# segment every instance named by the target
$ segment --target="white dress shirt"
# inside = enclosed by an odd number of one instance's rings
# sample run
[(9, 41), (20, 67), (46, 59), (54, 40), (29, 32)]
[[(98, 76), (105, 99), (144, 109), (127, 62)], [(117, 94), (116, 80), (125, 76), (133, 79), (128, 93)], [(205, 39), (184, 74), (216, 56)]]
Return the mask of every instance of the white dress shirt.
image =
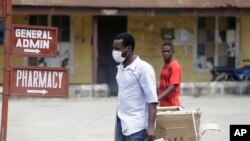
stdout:
[(118, 85), (118, 99), (117, 112), (118, 116), (121, 121), (123, 135), (128, 136), (132, 134), (147, 128), (148, 124), (148, 103), (156, 103), (158, 102), (156, 86), (156, 81), (155, 72), (152, 66), (146, 62), (142, 60), (137, 56), (135, 60), (129, 65), (125, 69), (121, 63), (118, 67), (117, 65), (118, 70), (116, 78)]

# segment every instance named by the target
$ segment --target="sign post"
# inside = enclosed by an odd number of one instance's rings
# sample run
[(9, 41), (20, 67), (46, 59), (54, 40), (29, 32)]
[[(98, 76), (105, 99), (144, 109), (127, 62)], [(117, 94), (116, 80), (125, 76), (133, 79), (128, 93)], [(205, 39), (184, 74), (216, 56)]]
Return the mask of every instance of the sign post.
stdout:
[[(1, 4), (2, 8), (1, 8), (2, 13), (6, 14), (4, 22), (5, 29), (4, 30), (4, 51), (3, 74), (3, 85), (2, 104), (2, 109), (1, 126), (0, 141), (6, 141), (7, 132), (7, 128), (8, 110), (8, 101), (10, 93), (10, 65), (11, 59), (10, 61), (11, 55), (9, 52), (10, 52), (11, 40), (11, 35), (12, 17), (12, 0), (0, 0)], [(3, 8), (4, 10), (3, 12), (2, 10)]]
[(0, 0), (0, 17), (4, 17), (4, 0)]
[(47, 97), (45, 98), (54, 97), (58, 97), (67, 98), (69, 91), (69, 69), (67, 68), (33, 67), (35, 66), (17, 66), (11, 67), (11, 54), (15, 55), (35, 57), (56, 57), (57, 55), (58, 29), (54, 27), (37, 26), (23, 25), (12, 25), (12, 0), (0, 0), (0, 17), (4, 17), (5, 21), (4, 40), (4, 56), (3, 83), (2, 106), (2, 115), (1, 124), (0, 141), (6, 141), (7, 131), (8, 107), (8, 100), (9, 96), (36, 97)]

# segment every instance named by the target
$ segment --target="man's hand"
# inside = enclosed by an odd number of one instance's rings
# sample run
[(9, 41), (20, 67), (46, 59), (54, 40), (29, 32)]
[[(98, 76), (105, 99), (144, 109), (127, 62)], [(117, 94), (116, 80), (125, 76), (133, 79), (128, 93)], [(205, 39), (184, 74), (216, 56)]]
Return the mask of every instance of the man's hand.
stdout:
[(171, 85), (161, 94), (160, 95), (158, 98), (159, 101), (171, 93), (176, 89), (177, 85), (178, 84), (173, 84)]
[(156, 136), (155, 131), (153, 128), (148, 128), (147, 130), (147, 134), (148, 140), (146, 141), (153, 141), (155, 138), (155, 134)]

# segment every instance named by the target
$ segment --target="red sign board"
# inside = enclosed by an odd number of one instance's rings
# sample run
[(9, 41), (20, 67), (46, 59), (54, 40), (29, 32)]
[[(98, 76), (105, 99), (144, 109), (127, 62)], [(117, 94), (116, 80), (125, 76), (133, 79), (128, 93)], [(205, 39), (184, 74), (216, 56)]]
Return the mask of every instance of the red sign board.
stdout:
[(11, 76), (10, 83), (11, 81), (10, 95), (15, 96), (19, 96), (38, 97), (68, 97), (69, 89), (69, 69), (67, 68), (61, 68), (39, 67), (29, 67), (19, 66), (17, 67), (12, 67), (11, 72)]
[(13, 25), (12, 28), (12, 45), (11, 49), (13, 54), (25, 56), (38, 57), (53, 57), (57, 56), (57, 52), (58, 34), (57, 30), (58, 31), (57, 27), (36, 26), (26, 25)]

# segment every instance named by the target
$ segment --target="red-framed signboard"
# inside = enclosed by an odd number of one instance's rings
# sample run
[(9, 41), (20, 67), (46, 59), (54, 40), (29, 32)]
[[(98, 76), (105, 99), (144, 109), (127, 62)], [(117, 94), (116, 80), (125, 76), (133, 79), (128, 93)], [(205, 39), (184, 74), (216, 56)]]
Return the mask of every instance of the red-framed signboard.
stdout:
[(10, 80), (11, 84), (10, 91), (10, 95), (13, 96), (35, 97), (60, 97), (67, 98), (69, 94), (69, 69), (67, 68), (63, 68), (41, 67), (35, 67), (17, 66), (13, 66), (11, 69)]
[(12, 25), (12, 38), (11, 53), (17, 55), (35, 57), (53, 57), (57, 56), (58, 33), (58, 28), (56, 27), (39, 26), (25, 25)]

